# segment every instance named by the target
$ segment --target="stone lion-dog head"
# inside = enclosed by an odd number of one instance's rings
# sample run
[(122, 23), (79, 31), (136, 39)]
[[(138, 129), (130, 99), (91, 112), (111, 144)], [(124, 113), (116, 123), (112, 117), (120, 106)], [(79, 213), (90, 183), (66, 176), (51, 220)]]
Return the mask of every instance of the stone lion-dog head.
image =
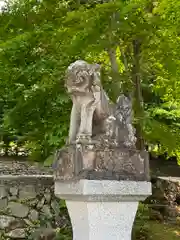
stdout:
[(96, 64), (90, 64), (82, 60), (77, 60), (69, 66), (66, 72), (66, 83), (65, 85), (67, 89), (69, 94), (87, 93), (91, 91), (92, 90), (92, 86), (99, 85), (100, 83), (100, 65)]

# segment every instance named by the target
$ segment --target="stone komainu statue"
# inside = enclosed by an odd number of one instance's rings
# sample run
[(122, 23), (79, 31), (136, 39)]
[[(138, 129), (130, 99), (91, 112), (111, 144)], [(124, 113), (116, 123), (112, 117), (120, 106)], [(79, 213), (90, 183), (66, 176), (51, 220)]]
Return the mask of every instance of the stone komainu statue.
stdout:
[(55, 168), (55, 178), (60, 180), (85, 179), (137, 180), (147, 180), (149, 176), (145, 166), (147, 155), (144, 151), (138, 151), (135, 146), (136, 141), (134, 129), (132, 125), (132, 100), (124, 95), (120, 95), (115, 105), (111, 103), (101, 84), (100, 77), (100, 66), (96, 64), (88, 64), (87, 62), (79, 60), (71, 64), (68, 68), (66, 74), (66, 86), (73, 102), (70, 125), (68, 143), (63, 148), (56, 151), (53, 167)]
[(70, 127), (69, 134), (69, 143), (77, 142), (81, 142), (86, 140), (90, 141), (99, 134), (104, 134), (115, 141), (116, 144), (122, 144), (130, 147), (134, 146), (136, 140), (134, 136), (134, 130), (132, 126), (132, 106), (131, 99), (123, 95), (118, 98), (116, 106), (109, 102), (110, 101), (101, 84), (100, 77), (100, 66), (96, 64), (88, 64), (86, 61), (78, 60), (70, 65), (67, 70), (66, 75), (66, 85), (68, 92), (71, 96), (73, 104), (71, 115)]

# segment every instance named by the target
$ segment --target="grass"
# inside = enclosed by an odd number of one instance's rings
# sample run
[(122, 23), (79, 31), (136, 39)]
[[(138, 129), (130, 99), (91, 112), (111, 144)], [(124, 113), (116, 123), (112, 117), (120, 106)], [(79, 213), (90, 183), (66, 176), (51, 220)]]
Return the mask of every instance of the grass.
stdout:
[(149, 220), (148, 212), (149, 214), (149, 212), (147, 207), (143, 205), (140, 205), (135, 222), (133, 232), (133, 240), (179, 240), (180, 238), (180, 226), (176, 225), (171, 225), (162, 222)]
[(153, 221), (149, 221), (142, 223), (142, 221), (137, 221), (135, 224), (133, 236), (133, 240), (149, 240), (153, 239), (154, 240), (179, 240), (180, 238), (180, 227), (176, 226), (172, 226), (167, 224)]
[(156, 239), (159, 240), (173, 240), (180, 239), (180, 230), (177, 226), (175, 227), (167, 225), (160, 223), (151, 223), (153, 224), (149, 223), (151, 224), (151, 227), (153, 231), (152, 234), (154, 235), (152, 236), (154, 240)]

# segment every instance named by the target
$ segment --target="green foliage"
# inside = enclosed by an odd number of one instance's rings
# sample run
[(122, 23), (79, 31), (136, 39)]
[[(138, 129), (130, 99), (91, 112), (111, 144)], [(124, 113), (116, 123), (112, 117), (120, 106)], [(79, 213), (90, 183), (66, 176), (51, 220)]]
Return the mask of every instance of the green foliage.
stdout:
[[(143, 126), (143, 134), (147, 143), (155, 146), (159, 144), (159, 151), (168, 152), (169, 156), (176, 155), (179, 162), (180, 148), (179, 133), (180, 115), (179, 111), (180, 89), (180, 68), (179, 53), (180, 47), (179, 30), (179, 0), (160, 0), (156, 1), (140, 0), (89, 1), (85, 2), (73, 0), (69, 1), (47, 0), (39, 1), (33, 0), (29, 1), (19, 0), (8, 6), (7, 10), (0, 14), (0, 68), (0, 120), (1, 132), (7, 131), (23, 136), (22, 141), (31, 154), (31, 159), (38, 160), (46, 160), (49, 165), (54, 149), (61, 147), (64, 143), (67, 135), (71, 105), (70, 100), (65, 91), (64, 84), (64, 71), (72, 61), (82, 58), (92, 62), (99, 62), (102, 66), (102, 81), (112, 100), (115, 101), (120, 92), (131, 92), (134, 88), (134, 74), (140, 75), (144, 102), (144, 111), (143, 119), (136, 118)], [(135, 56), (133, 50), (133, 42), (138, 40), (140, 44), (139, 68), (138, 72), (134, 73)], [(112, 49), (115, 53), (115, 58), (118, 71), (114, 72), (114, 68), (110, 53)], [(176, 108), (172, 109), (175, 104)]]
[[(6, 37), (6, 41), (1, 40), (1, 55), (0, 59), (2, 84), (6, 85), (7, 93), (6, 100), (14, 99), (14, 105), (10, 107), (4, 116), (4, 127), (8, 130), (11, 126), (25, 136), (24, 141), (32, 142), (25, 145), (33, 151), (31, 157), (37, 160), (44, 159), (51, 153), (54, 148), (62, 145), (67, 132), (67, 127), (69, 119), (70, 102), (68, 97), (65, 93), (63, 85), (63, 72), (65, 68), (70, 62), (61, 52), (61, 47), (57, 38), (52, 36), (56, 34), (57, 30), (57, 25), (65, 13), (65, 5), (59, 3), (59, 1), (52, 1), (50, 7), (47, 0), (40, 3), (35, 1), (25, 2), (21, 1), (12, 8), (12, 12), (4, 13), (5, 17), (9, 17), (9, 21), (4, 32), (8, 27), (8, 33)], [(53, 17), (51, 7), (53, 4), (57, 12), (53, 10)], [(17, 32), (21, 29), (21, 33)], [(33, 19), (33, 27), (32, 24), (32, 17)]]
[(58, 232), (56, 237), (55, 240), (71, 240), (72, 238), (72, 234), (71, 229), (65, 228), (67, 229), (60, 229), (59, 232)]
[(180, 133), (179, 122), (179, 111), (177, 110), (170, 110), (168, 111), (162, 108), (158, 108), (156, 107), (154, 108), (149, 108), (148, 111), (148, 117), (146, 121), (145, 122), (145, 128), (144, 135), (145, 133), (145, 138), (148, 139), (149, 145), (151, 145), (151, 149), (150, 150), (157, 154), (155, 155), (166, 153), (168, 154), (168, 157), (173, 157), (174, 155), (177, 159), (178, 163), (180, 163), (180, 150), (179, 146), (180, 136), (179, 131)]

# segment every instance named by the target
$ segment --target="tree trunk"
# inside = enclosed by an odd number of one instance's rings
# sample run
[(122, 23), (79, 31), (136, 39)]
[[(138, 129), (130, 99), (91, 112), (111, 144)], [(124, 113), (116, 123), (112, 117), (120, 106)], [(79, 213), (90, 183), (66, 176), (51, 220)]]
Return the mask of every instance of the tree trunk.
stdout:
[(144, 140), (142, 134), (142, 123), (144, 114), (143, 109), (143, 103), (141, 87), (140, 70), (140, 51), (141, 45), (139, 41), (138, 40), (134, 40), (133, 43), (133, 53), (134, 61), (133, 65), (132, 74), (133, 83), (135, 88), (134, 93), (135, 103), (135, 117), (137, 120), (136, 124), (135, 125), (136, 130), (137, 144), (136, 146), (138, 150), (144, 150)]
[(116, 49), (114, 48), (112, 48), (108, 50), (109, 59), (110, 59), (112, 73), (112, 77), (116, 83), (118, 82), (119, 70), (118, 64), (116, 58)]

